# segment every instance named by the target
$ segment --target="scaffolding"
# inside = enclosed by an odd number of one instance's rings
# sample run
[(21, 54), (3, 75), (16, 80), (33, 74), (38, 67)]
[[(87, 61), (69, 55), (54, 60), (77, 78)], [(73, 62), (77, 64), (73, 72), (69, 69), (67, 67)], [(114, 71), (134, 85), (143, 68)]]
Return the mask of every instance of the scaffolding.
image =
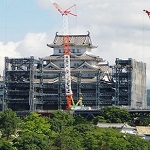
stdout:
[(131, 104), (131, 89), (132, 83), (131, 85), (132, 81), (131, 83), (132, 77), (131, 79), (132, 75), (132, 60), (130, 57), (128, 60), (124, 60), (117, 58), (116, 57), (115, 66), (113, 68), (113, 75), (114, 83), (115, 83), (113, 88), (115, 93), (114, 104), (117, 106), (130, 106)]
[[(35, 111), (58, 110), (66, 109), (66, 104), (64, 75), (64, 71), (61, 69), (54, 69), (52, 68), (48, 70), (45, 66), (44, 59), (36, 59), (32, 56), (29, 58), (5, 58), (4, 83), (4, 99), (3, 103), (4, 104), (4, 109), (9, 108), (15, 111)], [(124, 60), (117, 58), (113, 67), (112, 65), (112, 74), (108, 77), (112, 80), (104, 80), (104, 72), (100, 69), (80, 69), (72, 70), (71, 75), (72, 84), (73, 96), (75, 103), (79, 100), (81, 93), (83, 100), (83, 104), (90, 107), (94, 109), (99, 109), (104, 106), (110, 106), (114, 105), (119, 106), (130, 106), (134, 107), (139, 106), (145, 106), (146, 97), (146, 93), (144, 93), (146, 90), (146, 68), (145, 64), (137, 62), (130, 58), (126, 60)], [(139, 87), (139, 79), (142, 80)], [(137, 78), (133, 76), (139, 77)], [(141, 91), (141, 93), (138, 92)]]
[[(26, 110), (35, 111), (35, 108), (37, 104), (42, 101), (42, 62), (39, 60), (34, 59), (33, 55), (29, 58), (11, 58), (5, 57), (5, 61), (4, 80), (4, 105), (5, 103), (4, 109), (9, 108), (10, 108), (15, 111), (22, 111)], [(39, 80), (39, 82), (34, 82), (37, 80)]]

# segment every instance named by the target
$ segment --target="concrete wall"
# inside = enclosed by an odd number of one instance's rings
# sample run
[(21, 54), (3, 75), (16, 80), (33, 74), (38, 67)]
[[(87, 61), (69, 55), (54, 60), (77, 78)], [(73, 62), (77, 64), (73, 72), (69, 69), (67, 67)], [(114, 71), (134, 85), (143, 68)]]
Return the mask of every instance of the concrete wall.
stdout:
[(132, 78), (131, 95), (131, 107), (134, 108), (145, 108), (147, 105), (147, 100), (146, 83), (146, 63), (135, 61), (137, 60), (132, 59)]

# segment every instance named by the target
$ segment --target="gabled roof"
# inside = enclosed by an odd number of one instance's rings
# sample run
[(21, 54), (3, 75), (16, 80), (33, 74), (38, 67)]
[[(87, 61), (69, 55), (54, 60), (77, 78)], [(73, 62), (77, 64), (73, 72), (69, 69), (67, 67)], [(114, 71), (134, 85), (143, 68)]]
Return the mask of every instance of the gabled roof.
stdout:
[(81, 64), (83, 65), (81, 65), (76, 69), (96, 69), (97, 70), (99, 68), (94, 67), (85, 61), (85, 62)]
[[(69, 35), (70, 45), (73, 46), (84, 46), (92, 48), (96, 48), (96, 46), (93, 46), (92, 43), (90, 36), (90, 35), (89, 31), (87, 35)], [(59, 35), (56, 33), (53, 43), (54, 44), (48, 44), (46, 45), (52, 48), (59, 47), (59, 46), (63, 46), (63, 35)]]
[(62, 69), (53, 63), (51, 62), (46, 66), (45, 65), (44, 69), (51, 70), (58, 70)]

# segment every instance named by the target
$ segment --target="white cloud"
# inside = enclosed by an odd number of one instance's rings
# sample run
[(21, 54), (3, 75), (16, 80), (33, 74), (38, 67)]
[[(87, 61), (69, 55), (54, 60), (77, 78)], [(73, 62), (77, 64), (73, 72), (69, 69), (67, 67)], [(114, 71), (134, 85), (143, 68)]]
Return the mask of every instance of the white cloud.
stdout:
[(0, 41), (0, 52), (1, 50), (0, 57), (0, 63), (1, 61), (0, 66), (0, 74), (2, 75), (3, 74), (4, 66), (4, 59), (5, 57), (9, 57), (13, 58), (16, 57), (20, 57), (20, 54), (17, 52), (16, 51), (17, 46), (21, 43), (20, 42), (16, 42), (16, 43), (11, 41), (11, 42), (6, 43), (6, 44)]
[[(64, 0), (66, 1), (59, 0), (55, 0), (61, 7), (65, 9), (72, 5), (72, 4), (76, 3), (77, 7), (70, 9), (74, 12), (78, 13), (77, 21), (75, 17), (69, 17), (69, 22), (71, 33), (82, 34), (87, 34), (87, 31), (90, 31), (92, 41), (94, 45), (98, 46), (98, 49), (93, 50), (95, 54), (105, 59), (112, 64), (115, 62), (115, 58), (120, 57), (118, 58), (125, 59), (132, 58), (137, 60), (142, 61), (147, 63), (147, 84), (150, 89), (150, 60), (149, 62), (150, 54), (150, 41), (149, 43), (150, 35), (150, 20), (143, 10), (144, 9), (150, 10), (150, 1), (132, 0), (126, 0), (122, 1), (118, 0), (82, 0)], [(16, 43), (12, 41), (11, 51), (14, 56), (28, 57), (32, 55), (36, 57), (43, 57), (52, 54), (52, 50), (46, 47), (46, 43), (52, 43), (54, 35), (52, 35), (52, 38), (48, 37), (46, 33), (27, 33), (23, 40)], [(52, 18), (54, 22), (53, 17), (57, 20), (60, 19), (59, 21), (55, 22), (54, 28), (47, 32), (52, 34), (58, 31), (62, 31), (61, 26), (62, 22), (61, 18), (55, 18), (54, 16), (59, 14), (49, 0), (37, 0), (39, 7), (50, 10), (48, 15)], [(0, 44), (0, 49), (8, 46), (8, 44)], [(58, 25), (58, 22), (61, 24), (57, 30)], [(8, 50), (5, 54), (9, 55)], [(3, 57), (5, 53), (4, 54), (0, 57)]]
[(52, 54), (52, 50), (51, 49), (47, 47), (47, 45), (49, 42), (49, 38), (48, 38), (46, 33), (27, 33), (25, 37), (20, 43), (16, 49), (16, 51), (18, 51), (22, 57), (26, 57), (33, 56), (36, 58), (40, 57), (44, 57), (44, 56)]
[(6, 44), (5, 44), (2, 42), (0, 42), (0, 51), (1, 49), (0, 58), (0, 74), (2, 74), (4, 69), (4, 59), (5, 57), (14, 58), (20, 58), (34, 56), (36, 58), (40, 58), (44, 57), (53, 53), (52, 49), (48, 48), (46, 44), (51, 43), (50, 41), (49, 43), (49, 38), (48, 38), (46, 33), (29, 33), (28, 32), (22, 41), (16, 42), (11, 41)]

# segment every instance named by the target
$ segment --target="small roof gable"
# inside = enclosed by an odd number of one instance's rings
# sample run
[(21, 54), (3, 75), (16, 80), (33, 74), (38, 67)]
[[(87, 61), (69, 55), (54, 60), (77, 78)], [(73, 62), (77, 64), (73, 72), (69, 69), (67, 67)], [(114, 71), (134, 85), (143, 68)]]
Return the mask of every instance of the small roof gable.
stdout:
[(98, 68), (94, 67), (85, 61), (85, 62), (80, 65), (77, 69), (96, 69)]
[(51, 62), (46, 66), (45, 65), (44, 69), (51, 70), (58, 70), (62, 69), (53, 63)]
[[(69, 35), (69, 37), (70, 45), (77, 46), (86, 46), (92, 48), (96, 48), (96, 47), (92, 45), (92, 42), (90, 36), (90, 34), (89, 31), (87, 35)], [(52, 48), (60, 46), (63, 46), (63, 35), (59, 35), (56, 33), (53, 43), (54, 44), (48, 44), (46, 45)]]

